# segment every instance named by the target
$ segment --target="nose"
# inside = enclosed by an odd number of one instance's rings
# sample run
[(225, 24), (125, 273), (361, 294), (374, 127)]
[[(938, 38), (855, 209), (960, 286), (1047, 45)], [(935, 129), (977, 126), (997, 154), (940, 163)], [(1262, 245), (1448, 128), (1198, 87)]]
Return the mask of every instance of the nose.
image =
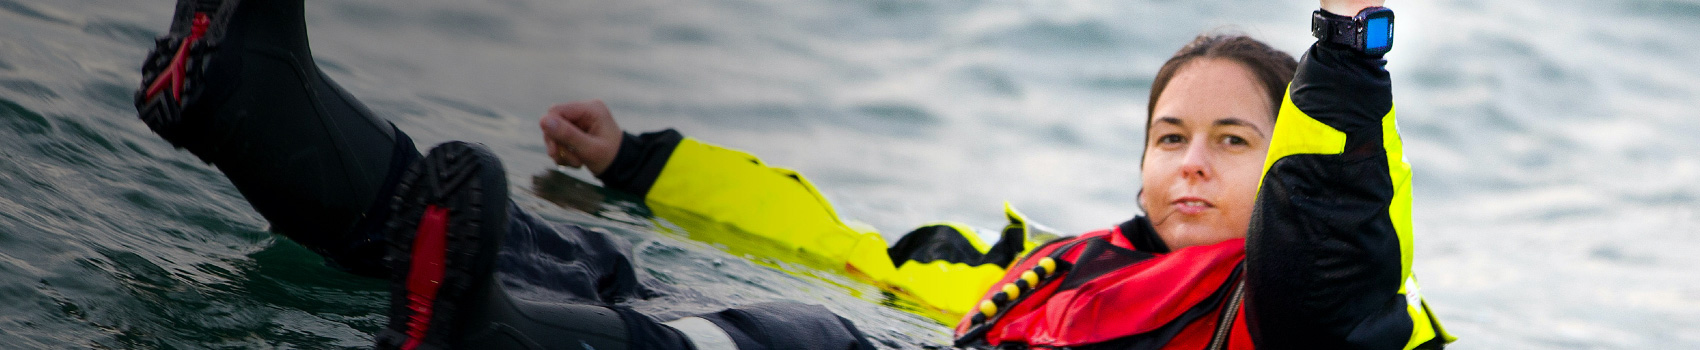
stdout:
[(1210, 162), (1212, 156), (1207, 142), (1191, 142), (1187, 146), (1179, 168), (1182, 173), (1182, 177), (1192, 180), (1197, 181), (1208, 179), (1214, 174)]

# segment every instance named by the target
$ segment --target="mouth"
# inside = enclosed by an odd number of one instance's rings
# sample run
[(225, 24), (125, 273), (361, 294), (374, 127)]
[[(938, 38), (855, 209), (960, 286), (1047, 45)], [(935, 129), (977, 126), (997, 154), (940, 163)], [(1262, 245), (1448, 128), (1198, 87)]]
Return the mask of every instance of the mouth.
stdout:
[(1214, 204), (1201, 198), (1193, 197), (1182, 197), (1171, 202), (1171, 206), (1175, 208), (1179, 212), (1183, 214), (1196, 214), (1214, 208)]

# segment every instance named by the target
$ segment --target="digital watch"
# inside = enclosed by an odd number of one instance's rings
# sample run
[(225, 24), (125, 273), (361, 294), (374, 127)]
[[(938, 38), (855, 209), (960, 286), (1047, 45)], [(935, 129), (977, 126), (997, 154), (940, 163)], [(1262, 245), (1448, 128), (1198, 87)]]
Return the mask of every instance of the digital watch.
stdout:
[(1311, 32), (1319, 41), (1345, 46), (1370, 56), (1380, 56), (1388, 52), (1392, 47), (1394, 31), (1394, 12), (1386, 7), (1373, 6), (1364, 9), (1352, 17), (1338, 15), (1322, 10), (1313, 11)]

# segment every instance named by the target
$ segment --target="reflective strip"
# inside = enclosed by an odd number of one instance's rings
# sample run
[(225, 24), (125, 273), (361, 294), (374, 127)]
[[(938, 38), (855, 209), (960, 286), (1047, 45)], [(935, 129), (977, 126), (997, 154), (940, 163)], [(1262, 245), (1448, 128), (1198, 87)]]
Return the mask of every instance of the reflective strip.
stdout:
[(1344, 153), (1346, 134), (1310, 116), (1296, 106), (1292, 100), (1291, 85), (1289, 84), (1288, 92), (1282, 102), (1273, 130), (1259, 182), (1260, 192), (1263, 179), (1267, 178), (1274, 163), (1287, 156), (1299, 154), (1319, 154), (1328, 155)]
[(664, 323), (663, 324), (673, 328), (686, 335), (697, 350), (738, 350), (737, 346), (726, 332), (717, 325), (705, 319), (698, 317), (687, 317)]

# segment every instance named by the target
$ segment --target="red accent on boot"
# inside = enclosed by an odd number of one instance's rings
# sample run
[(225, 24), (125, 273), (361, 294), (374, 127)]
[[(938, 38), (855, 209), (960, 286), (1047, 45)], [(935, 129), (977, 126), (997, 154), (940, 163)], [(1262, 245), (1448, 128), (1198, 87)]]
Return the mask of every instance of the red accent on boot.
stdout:
[(191, 33), (181, 44), (179, 48), (166, 68), (147, 89), (146, 100), (151, 100), (160, 92), (166, 89), (169, 83), (171, 97), (174, 102), (181, 102), (181, 93), (185, 73), (184, 62), (192, 44), (202, 38), (210, 24), (210, 19), (206, 13), (196, 13), (192, 21)]
[(445, 270), (446, 240), (446, 231), (448, 223), (448, 209), (430, 205), (426, 209), (420, 221), (413, 244), (411, 262), (407, 283), (409, 307), (414, 312), (408, 321), (406, 332), (408, 339), (402, 346), (402, 350), (413, 350), (420, 344), (430, 326), (431, 317), (433, 313), (432, 307)]

